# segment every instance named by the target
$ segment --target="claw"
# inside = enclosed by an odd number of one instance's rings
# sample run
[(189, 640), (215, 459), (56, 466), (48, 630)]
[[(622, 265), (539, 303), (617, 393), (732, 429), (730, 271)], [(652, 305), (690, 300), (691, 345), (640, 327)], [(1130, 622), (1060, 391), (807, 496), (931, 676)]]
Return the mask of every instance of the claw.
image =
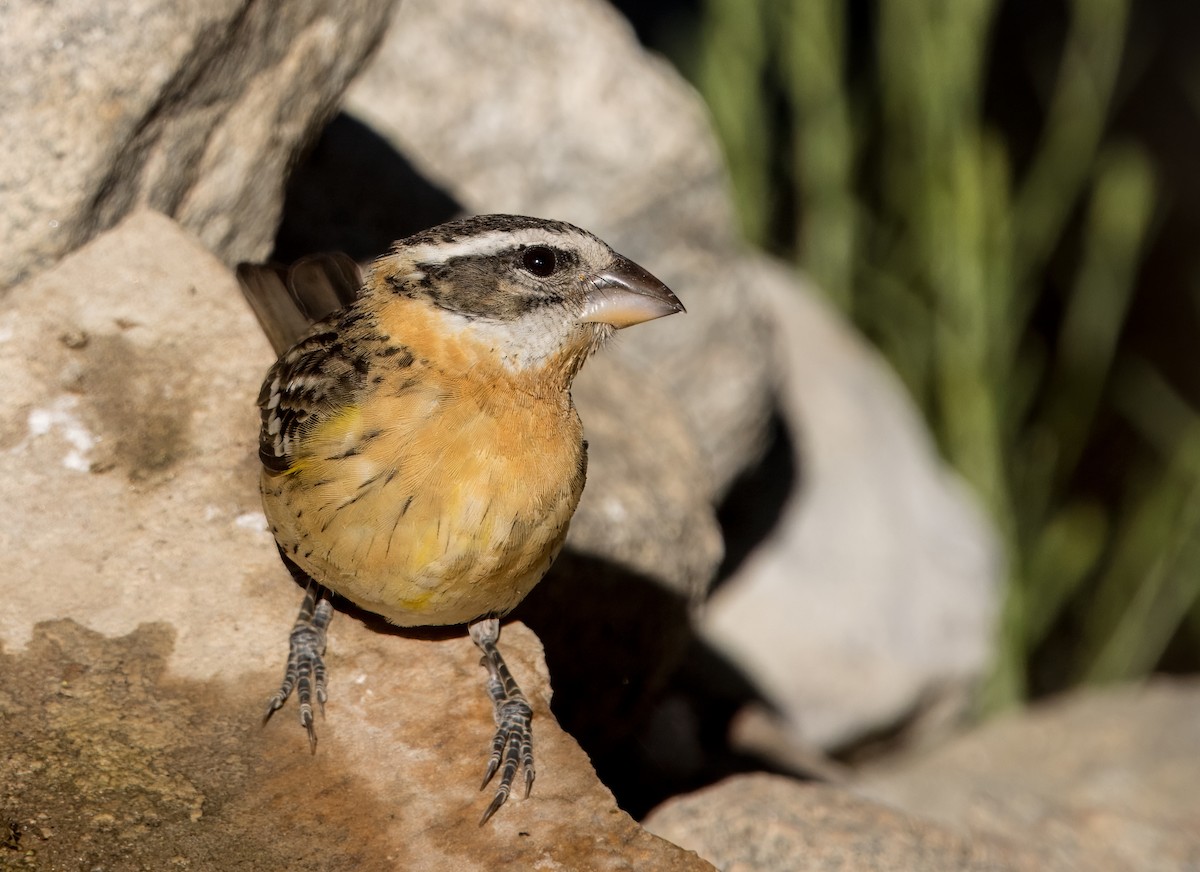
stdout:
[(284, 699), (277, 693), (268, 703), (267, 708), (263, 715), (261, 723), (264, 725), (269, 721), (273, 714), (283, 706)]
[(482, 827), (495, 813), (504, 803), (507, 798), (507, 791), (497, 791), (492, 801), (485, 810), (479, 821), (478, 825)]
[(315, 755), (317, 744), (317, 738), (311, 714), (309, 712), (307, 717), (302, 717), (302, 723), (306, 730), (310, 746), (310, 753)]
[(489, 762), (479, 789), (483, 790), (493, 778), (499, 767), (499, 756), (494, 754)]

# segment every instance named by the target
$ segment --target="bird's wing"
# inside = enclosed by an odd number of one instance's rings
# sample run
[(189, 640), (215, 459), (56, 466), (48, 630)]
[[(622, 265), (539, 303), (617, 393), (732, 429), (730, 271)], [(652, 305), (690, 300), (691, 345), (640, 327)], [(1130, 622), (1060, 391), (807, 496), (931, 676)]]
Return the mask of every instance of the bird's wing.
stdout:
[(277, 354), (282, 354), (303, 336), (314, 323), (355, 302), (362, 285), (362, 274), (356, 262), (346, 254), (334, 252), (309, 255), (290, 265), (240, 263), (237, 268), (237, 278), (245, 296)]
[(294, 468), (305, 434), (352, 406), (364, 383), (367, 370), (366, 357), (349, 349), (339, 328), (338, 317), (334, 316), (312, 327), (309, 334), (280, 357), (268, 373), (258, 399), (261, 417), (259, 455), (264, 467), (273, 472), (286, 472)]

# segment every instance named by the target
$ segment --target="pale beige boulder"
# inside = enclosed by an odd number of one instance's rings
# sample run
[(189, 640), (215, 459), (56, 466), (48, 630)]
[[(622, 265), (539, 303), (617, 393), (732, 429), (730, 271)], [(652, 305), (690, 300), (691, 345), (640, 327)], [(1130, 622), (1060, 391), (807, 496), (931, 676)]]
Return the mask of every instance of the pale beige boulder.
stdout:
[(142, 204), (172, 215), (228, 263), (271, 253), (286, 176), (303, 146), (333, 111), (346, 85), (384, 34), (395, 0), (298, 0), (286, 3), (230, 0), (68, 0), (52, 3), (8, 3), (0, 13), (0, 155), (0, 291), (58, 259)]

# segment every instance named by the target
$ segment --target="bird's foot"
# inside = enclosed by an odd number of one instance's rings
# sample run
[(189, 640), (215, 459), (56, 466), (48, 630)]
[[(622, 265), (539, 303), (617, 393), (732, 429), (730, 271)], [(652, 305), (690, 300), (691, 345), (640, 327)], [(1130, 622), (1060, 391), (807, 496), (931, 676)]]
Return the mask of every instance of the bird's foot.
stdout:
[(319, 587), (313, 585), (308, 588), (299, 614), (289, 636), (289, 651), (284, 678), (278, 691), (269, 701), (263, 720), (264, 724), (285, 702), (294, 690), (298, 698), (301, 723), (307, 733), (311, 751), (315, 754), (317, 740), (314, 725), (312, 701), (314, 696), (323, 715), (326, 698), (326, 671), (323, 659), (326, 647), (326, 631), (332, 617), (332, 606)]
[(497, 618), (485, 618), (470, 625), (469, 630), (472, 639), (483, 653), (481, 661), (488, 671), (487, 691), (493, 702), (495, 719), (497, 727), (492, 743), (491, 754), (480, 789), (485, 788), (499, 771), (499, 781), (493, 798), (480, 819), (480, 825), (484, 824), (508, 799), (518, 772), (523, 769), (526, 798), (530, 793), (535, 777), (532, 734), (532, 709), (513, 678), (498, 648), (499, 622)]

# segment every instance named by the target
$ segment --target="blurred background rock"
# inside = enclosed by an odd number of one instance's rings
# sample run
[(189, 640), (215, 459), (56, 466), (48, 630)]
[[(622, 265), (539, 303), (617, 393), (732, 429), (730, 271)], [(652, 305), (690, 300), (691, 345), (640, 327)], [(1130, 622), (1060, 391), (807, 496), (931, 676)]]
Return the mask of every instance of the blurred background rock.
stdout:
[(1140, 677), (1157, 670), (1194, 672), (1200, 664), (1200, 416), (1200, 318), (1200, 262), (1194, 242), (1200, 222), (1200, 84), (1195, 48), (1200, 10), (1191, 4), (1113, 0), (870, 3), (857, 0), (702, 0), (664, 5), (623, 4), (645, 40), (673, 57), (706, 97), (727, 155), (743, 230), (749, 239), (797, 265), (883, 352), (920, 406), (944, 455), (978, 494), (1001, 533), (1008, 565), (999, 650), (984, 702), (990, 710), (1073, 685)]

